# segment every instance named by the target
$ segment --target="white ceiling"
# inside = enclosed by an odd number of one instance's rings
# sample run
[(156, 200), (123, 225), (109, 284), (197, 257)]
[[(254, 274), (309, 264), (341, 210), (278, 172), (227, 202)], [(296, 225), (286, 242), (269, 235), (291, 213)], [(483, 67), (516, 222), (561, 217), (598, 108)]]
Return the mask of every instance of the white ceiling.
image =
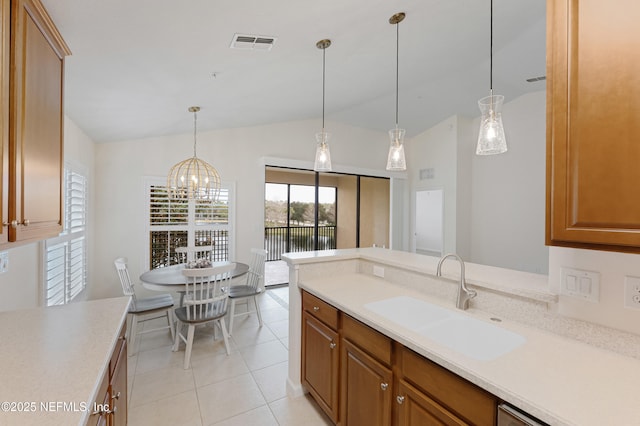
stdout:
[[(400, 25), (400, 124), (410, 138), (455, 113), (478, 116), (477, 100), (489, 93), (489, 0), (270, 0), (42, 0), (73, 53), (66, 61), (65, 104), (67, 115), (98, 143), (190, 132), (194, 123), (187, 107), (199, 104), (198, 130), (240, 127), (304, 119), (318, 119), (319, 129), (322, 103), (322, 51), (314, 47), (317, 41), (327, 37), (333, 42), (326, 52), (326, 119), (383, 131), (395, 125), (395, 89), (396, 27), (388, 23), (389, 16), (401, 11), (408, 15)], [(527, 92), (543, 90), (545, 82), (527, 83), (525, 79), (545, 75), (545, 0), (494, 0), (494, 93), (505, 95), (507, 101)], [(270, 52), (229, 49), (234, 33), (254, 34), (278, 37)]]

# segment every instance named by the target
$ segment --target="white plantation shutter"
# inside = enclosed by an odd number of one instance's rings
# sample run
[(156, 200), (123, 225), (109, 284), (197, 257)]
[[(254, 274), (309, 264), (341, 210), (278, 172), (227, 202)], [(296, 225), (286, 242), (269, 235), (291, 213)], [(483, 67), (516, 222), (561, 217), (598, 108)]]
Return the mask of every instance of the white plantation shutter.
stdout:
[(64, 207), (63, 232), (58, 236), (45, 241), (45, 287), (44, 302), (45, 306), (50, 306), (68, 303), (80, 293), (86, 287), (87, 269), (86, 241), (87, 181), (85, 174), (66, 164), (64, 174)]
[(175, 248), (184, 246), (191, 247), (206, 245), (213, 245), (213, 260), (229, 260), (229, 256), (232, 239), (230, 235), (232, 228), (230, 211), (233, 209), (232, 188), (223, 184), (219, 198), (215, 203), (182, 199), (177, 200), (169, 198), (166, 186), (166, 180), (158, 178), (148, 178), (146, 182), (148, 202), (148, 261), (147, 268), (152, 269), (172, 265), (179, 261), (175, 253)]

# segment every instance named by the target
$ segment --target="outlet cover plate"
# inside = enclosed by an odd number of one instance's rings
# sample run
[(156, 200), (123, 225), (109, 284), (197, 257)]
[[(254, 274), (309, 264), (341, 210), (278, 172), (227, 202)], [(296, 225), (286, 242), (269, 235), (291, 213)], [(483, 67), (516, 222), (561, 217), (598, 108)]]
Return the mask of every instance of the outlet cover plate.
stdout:
[(8, 271), (9, 258), (7, 250), (6, 251), (0, 252), (0, 273), (4, 273)]
[(589, 271), (565, 267), (561, 267), (561, 294), (596, 303), (599, 303), (599, 292), (600, 274), (599, 272)]
[(625, 295), (624, 306), (627, 308), (636, 309), (640, 309), (640, 277), (625, 276)]

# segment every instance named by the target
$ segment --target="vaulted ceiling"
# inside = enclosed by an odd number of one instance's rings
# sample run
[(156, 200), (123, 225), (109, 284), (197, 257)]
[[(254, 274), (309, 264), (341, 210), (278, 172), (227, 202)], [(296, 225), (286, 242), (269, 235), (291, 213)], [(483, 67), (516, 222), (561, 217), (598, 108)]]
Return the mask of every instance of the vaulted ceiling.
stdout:
[[(328, 37), (333, 43), (326, 51), (326, 120), (384, 131), (395, 126), (396, 28), (387, 21), (396, 12), (407, 13), (399, 28), (400, 125), (410, 138), (453, 114), (478, 116), (477, 100), (489, 93), (490, 1), (486, 0), (326, 0), (320, 2), (284, 0), (107, 0), (42, 0), (73, 53), (66, 61), (65, 104), (67, 115), (98, 143), (191, 132), (193, 123), (187, 107), (199, 104), (198, 130), (241, 127), (321, 117), (322, 98), (322, 51), (316, 48), (316, 42)], [(529, 84), (526, 79), (545, 75), (545, 0), (494, 0), (494, 93), (505, 95), (507, 101), (527, 92), (544, 90), (544, 80)], [(235, 33), (276, 37), (272, 50), (230, 49), (231, 40)]]

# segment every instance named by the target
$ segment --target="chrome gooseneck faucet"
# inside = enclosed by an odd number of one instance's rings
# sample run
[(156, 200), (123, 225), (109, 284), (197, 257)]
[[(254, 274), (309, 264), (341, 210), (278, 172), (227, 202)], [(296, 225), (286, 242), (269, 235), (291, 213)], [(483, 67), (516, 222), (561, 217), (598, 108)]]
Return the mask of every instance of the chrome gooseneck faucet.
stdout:
[(452, 257), (458, 260), (460, 265), (460, 285), (459, 285), (456, 303), (456, 308), (463, 310), (467, 309), (469, 305), (469, 300), (477, 296), (477, 291), (466, 288), (465, 275), (465, 269), (463, 260), (455, 253), (450, 253), (441, 257), (437, 265), (436, 277), (442, 276), (441, 267), (445, 259)]

